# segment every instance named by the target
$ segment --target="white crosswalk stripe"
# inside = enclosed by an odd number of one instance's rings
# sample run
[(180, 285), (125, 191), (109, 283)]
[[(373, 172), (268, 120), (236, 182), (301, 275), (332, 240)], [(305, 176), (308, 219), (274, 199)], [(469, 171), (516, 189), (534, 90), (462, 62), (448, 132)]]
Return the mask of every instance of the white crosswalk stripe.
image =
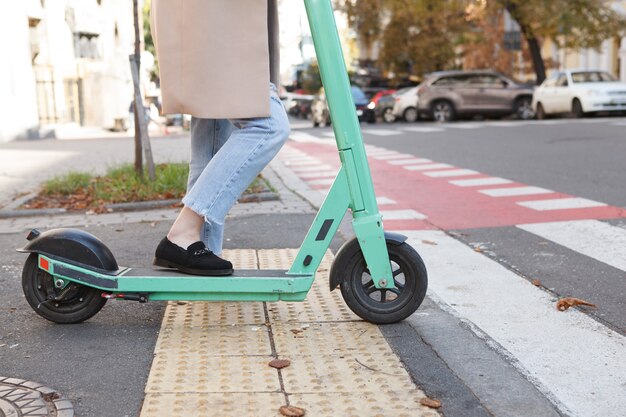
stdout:
[(581, 417), (619, 416), (626, 407), (626, 396), (624, 392), (626, 369), (626, 338), (601, 324), (579, 311), (571, 309), (564, 313), (557, 310), (552, 296), (498, 263), (440, 231), (400, 231), (409, 237), (408, 243), (415, 247), (427, 262), (429, 277), (429, 295), (444, 308), (469, 323), (479, 337), (484, 338), (505, 356), (515, 358), (514, 365), (543, 392), (554, 400), (564, 414)]
[(432, 160), (424, 158), (413, 158), (411, 159), (407, 159), (391, 160), (387, 161), (391, 164), (396, 165), (406, 165), (415, 164), (430, 163), (433, 161)]
[(524, 195), (532, 195), (553, 193), (553, 191), (539, 187), (533, 186), (523, 186), (519, 187), (495, 188), (489, 189), (479, 190), (479, 192), (489, 196), (496, 197), (521, 196)]
[(573, 209), (588, 208), (605, 206), (607, 204), (583, 198), (574, 197), (570, 198), (564, 198), (544, 200), (517, 202), (519, 205), (540, 211), (556, 210)]
[(465, 176), (479, 174), (479, 172), (473, 170), (467, 169), (456, 169), (452, 170), (442, 170), (436, 171), (424, 172), (424, 175), (431, 177), (450, 177)]
[(427, 216), (414, 210), (408, 209), (404, 210), (379, 210), (383, 218), (383, 221), (388, 220), (412, 220), (416, 219), (417, 220), (426, 219)]
[(411, 165), (407, 166), (403, 166), (404, 169), (412, 171), (425, 171), (435, 169), (440, 169), (453, 168), (453, 166), (448, 164), (442, 163), (435, 163), (433, 164)]
[(413, 155), (397, 153), (393, 152), (395, 153), (380, 154), (374, 155), (371, 157), (374, 159), (381, 160), (385, 160), (404, 159), (411, 158), (415, 157)]
[(294, 172), (298, 173), (316, 171), (324, 170), (328, 170), (332, 169), (332, 167), (328, 165), (322, 164), (316, 164), (318, 165), (308, 166), (295, 166), (292, 168)]
[(462, 187), (486, 186), (487, 185), (496, 185), (509, 184), (513, 182), (513, 181), (507, 179), (496, 177), (488, 177), (486, 178), (465, 179), (459, 180), (453, 180), (449, 181), (451, 184)]
[(396, 204), (396, 201), (393, 200), (387, 197), (381, 196), (382, 197), (377, 197), (376, 200), (378, 205), (391, 205)]
[(575, 221), (556, 222), (518, 225), (519, 228), (578, 252), (619, 269), (626, 271), (626, 229), (615, 226), (596, 220), (581, 220)]
[(401, 132), (396, 130), (382, 129), (362, 129), (362, 133), (371, 135), (380, 136), (388, 136), (397, 135), (401, 134)]

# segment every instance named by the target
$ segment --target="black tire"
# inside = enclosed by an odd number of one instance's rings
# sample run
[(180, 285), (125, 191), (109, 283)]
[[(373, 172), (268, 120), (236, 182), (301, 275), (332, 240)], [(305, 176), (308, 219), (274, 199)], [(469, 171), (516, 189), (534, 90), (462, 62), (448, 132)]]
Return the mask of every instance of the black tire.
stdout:
[(37, 314), (50, 321), (61, 324), (70, 324), (79, 323), (92, 317), (104, 306), (107, 300), (101, 296), (103, 291), (74, 283), (68, 284), (66, 297), (60, 301), (46, 301), (52, 296), (58, 296), (63, 290), (55, 288), (53, 276), (38, 267), (38, 255), (34, 252), (26, 259), (22, 275), (22, 286), (26, 300)]
[(586, 114), (583, 110), (582, 105), (579, 100), (579, 99), (575, 98), (572, 102), (572, 113), (575, 118), (582, 118), (586, 116)]
[(385, 123), (394, 123), (396, 120), (396, 118), (394, 114), (393, 113), (393, 108), (389, 107), (383, 111), (383, 113), (382, 118)]
[(535, 113), (535, 115), (536, 119), (540, 120), (544, 120), (548, 117), (547, 116), (543, 107), (543, 106), (540, 102), (538, 103), (537, 104), (537, 109)]
[(533, 119), (535, 115), (532, 109), (532, 97), (521, 97), (516, 100), (514, 107), (514, 114), (518, 120), (528, 120)]
[(410, 123), (414, 123), (415, 122), (419, 119), (419, 115), (418, 110), (414, 107), (410, 107), (406, 109), (405, 109), (403, 113), (403, 118), (406, 122)]
[(318, 124), (320, 123), (316, 121), (314, 117), (313, 120), (313, 127), (315, 128), (319, 127), (320, 124)]
[[(421, 257), (411, 246), (406, 243), (398, 244), (387, 240), (387, 247), (397, 288), (392, 290), (376, 289), (367, 269), (363, 255), (357, 239), (354, 238), (344, 244), (338, 252), (333, 262), (331, 282), (336, 278), (340, 284), (340, 289), (345, 302), (354, 313), (363, 319), (375, 324), (386, 324), (398, 322), (408, 317), (416, 311), (424, 299), (428, 285), (427, 272)], [(394, 296), (390, 297), (386, 293), (390, 293)]]
[(448, 122), (454, 120), (456, 116), (456, 112), (453, 104), (446, 100), (436, 100), (432, 105), (431, 110), (434, 120), (440, 122)]

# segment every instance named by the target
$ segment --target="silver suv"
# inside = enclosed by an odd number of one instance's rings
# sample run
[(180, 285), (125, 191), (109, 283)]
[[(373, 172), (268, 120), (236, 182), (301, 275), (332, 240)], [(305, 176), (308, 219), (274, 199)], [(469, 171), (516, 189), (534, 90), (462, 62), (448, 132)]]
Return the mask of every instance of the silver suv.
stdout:
[(498, 72), (482, 70), (484, 71), (449, 71), (435, 72), (427, 75), (418, 90), (418, 108), (420, 115), (424, 115), (441, 122), (450, 121), (460, 116), (489, 115), (499, 116), (511, 114), (522, 120), (534, 118), (534, 114), (531, 106), (534, 87), (518, 84)]

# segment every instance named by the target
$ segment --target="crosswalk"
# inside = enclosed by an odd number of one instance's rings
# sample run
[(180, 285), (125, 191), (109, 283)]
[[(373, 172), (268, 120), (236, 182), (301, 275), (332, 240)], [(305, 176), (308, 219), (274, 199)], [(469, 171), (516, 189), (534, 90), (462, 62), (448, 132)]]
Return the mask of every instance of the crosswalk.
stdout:
[[(573, 196), (456, 166), (375, 146), (366, 146), (373, 173), (382, 172), (397, 178), (396, 182), (419, 181), (420, 187), (395, 193), (393, 181), (386, 181), (377, 200), (387, 230), (399, 232), (409, 237), (408, 241), (424, 258), (429, 274), (429, 297), (468, 324), (479, 337), (506, 358), (554, 404), (566, 415), (583, 417), (620, 416), (626, 406), (626, 339), (622, 328), (606, 325), (595, 318), (602, 315), (602, 304), (596, 316), (586, 315), (583, 310), (558, 311), (555, 306), (559, 296), (552, 290), (530, 283), (548, 277), (526, 274), (524, 266), (511, 267), (500, 263), (498, 253), (486, 253), (478, 247), (472, 247), (454, 237), (455, 222), (442, 220), (438, 211), (456, 202), (464, 208), (453, 207), (445, 213), (449, 217), (458, 212), (467, 217), (473, 217), (473, 203), (497, 219), (464, 219), (469, 228), (501, 226), (511, 227), (568, 250), (576, 257), (586, 257), (586, 262), (611, 269), (624, 277), (621, 288), (615, 288), (615, 298), (626, 295), (626, 225), (604, 220), (626, 217), (624, 210), (601, 202)], [(330, 155), (336, 150), (319, 142), (296, 143), (290, 145), (279, 155), (284, 164), (296, 170), (299, 164), (317, 162), (338, 169), (339, 165)], [(419, 192), (418, 188), (427, 188), (430, 196), (436, 195), (435, 190), (459, 200), (449, 200), (433, 209), (427, 200), (412, 197)], [(303, 178), (313, 188), (325, 193), (333, 179)], [(590, 280), (601, 281), (601, 276), (589, 276)]]
[[(560, 118), (562, 119), (517, 121), (518, 120), (453, 122), (444, 124), (424, 121), (411, 124), (405, 123), (395, 123), (391, 125), (363, 125), (361, 130), (362, 134), (377, 137), (397, 136), (405, 133), (430, 134), (434, 137), (449, 131), (490, 129), (496, 128), (505, 129), (522, 129), (530, 127), (553, 126), (579, 124), (584, 125), (603, 124), (611, 126), (626, 126), (626, 121), (622, 118), (609, 118), (575, 119)], [(310, 123), (302, 122), (297, 122), (292, 125), (296, 127), (292, 133), (292, 139), (299, 141), (323, 141), (332, 140), (334, 136), (332, 128), (324, 128), (307, 131), (302, 131), (311, 127)]]

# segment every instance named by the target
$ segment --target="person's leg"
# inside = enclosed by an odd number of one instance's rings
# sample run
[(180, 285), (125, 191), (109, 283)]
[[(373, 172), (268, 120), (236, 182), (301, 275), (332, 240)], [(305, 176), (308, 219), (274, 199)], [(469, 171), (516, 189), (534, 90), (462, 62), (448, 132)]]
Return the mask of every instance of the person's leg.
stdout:
[(217, 153), (201, 174), (195, 184), (183, 199), (185, 206), (207, 219), (212, 224), (223, 224), (225, 216), (240, 195), (277, 153), (288, 138), (290, 131), (288, 119), (283, 105), (278, 96), (276, 88), (272, 83), (270, 89), (270, 117), (262, 118), (230, 119), (235, 128), (228, 140)]
[[(187, 191), (193, 187), (202, 172), (213, 157), (226, 142), (235, 128), (228, 119), (206, 119), (192, 117), (190, 133), (191, 153)], [(197, 227), (198, 218), (184, 209), (168, 234), (169, 239), (180, 246), (185, 247), (199, 240), (203, 241), (210, 250), (217, 255), (221, 255), (223, 240), (223, 225), (204, 221), (200, 229), (199, 238), (194, 231)]]
[(270, 99), (271, 116), (266, 118), (232, 119), (231, 123), (235, 128), (227, 141), (205, 167), (183, 200), (184, 207), (169, 233), (173, 236), (179, 236), (179, 246), (183, 246), (186, 242), (199, 237), (206, 219), (213, 226), (223, 227), (225, 216), (240, 195), (258, 174), (278, 152), (289, 135), (289, 122), (283, 106), (277, 94), (276, 87), (271, 84)]

